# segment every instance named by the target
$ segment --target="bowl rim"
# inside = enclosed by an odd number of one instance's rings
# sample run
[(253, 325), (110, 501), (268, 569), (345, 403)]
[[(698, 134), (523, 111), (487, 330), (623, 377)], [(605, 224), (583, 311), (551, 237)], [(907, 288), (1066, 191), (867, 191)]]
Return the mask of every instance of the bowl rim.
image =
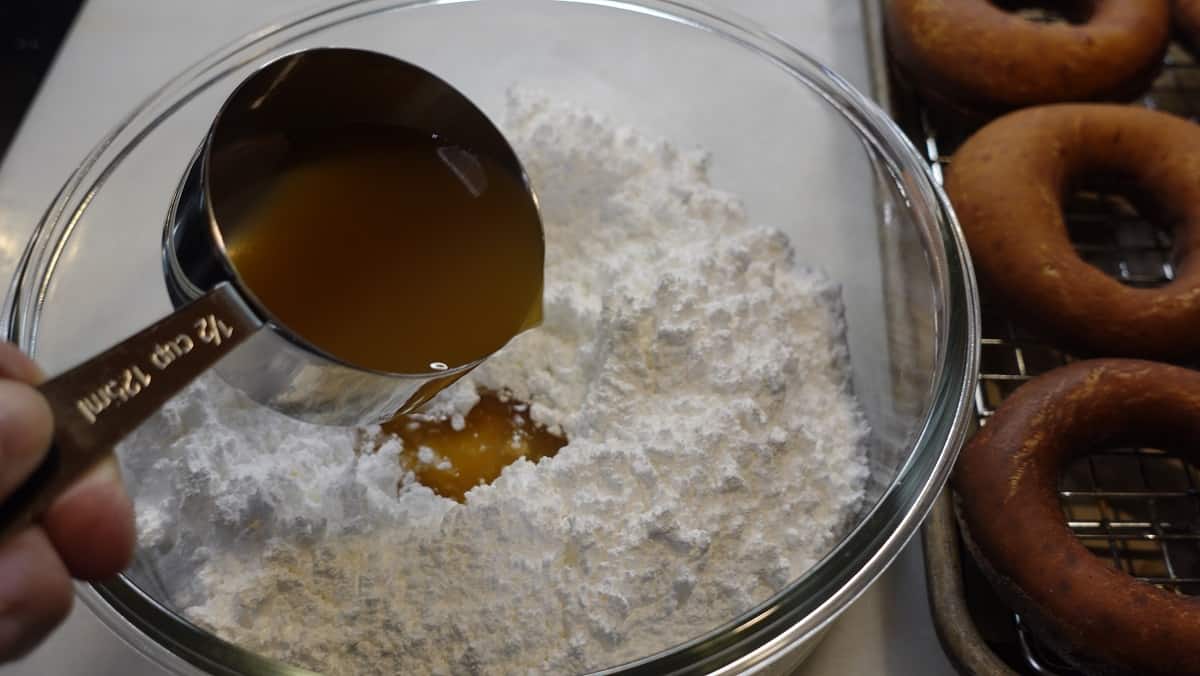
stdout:
[[(914, 212), (924, 215), (929, 232), (922, 233), (946, 316), (941, 319), (931, 397), (907, 459), (876, 504), (830, 553), (776, 594), (731, 621), (658, 653), (596, 672), (601, 674), (690, 672), (729, 673), (764, 668), (824, 629), (886, 569), (913, 535), (948, 478), (970, 424), (971, 397), (978, 377), (980, 320), (975, 279), (964, 238), (948, 199), (915, 148), (887, 113), (833, 71), (751, 20), (696, 0), (526, 0), (535, 3), (588, 5), (642, 14), (712, 33), (763, 57), (812, 90), (843, 115), (883, 163)], [(176, 75), (129, 112), (83, 159), (43, 214), (19, 260), (0, 315), (5, 337), (26, 349), (36, 345), (39, 320), (51, 280), (68, 241), (89, 201), (114, 169), (154, 128), (194, 97), (233, 72), (316, 31), (387, 12), (448, 4), (485, 2), (495, 0), (350, 0), (325, 9), (300, 11), (223, 46)], [(80, 598), (123, 640), (161, 666), (178, 673), (298, 675), (313, 673), (254, 653), (203, 631), (120, 575), (108, 583), (76, 585)], [(70, 212), (72, 202), (82, 194), (82, 205)]]

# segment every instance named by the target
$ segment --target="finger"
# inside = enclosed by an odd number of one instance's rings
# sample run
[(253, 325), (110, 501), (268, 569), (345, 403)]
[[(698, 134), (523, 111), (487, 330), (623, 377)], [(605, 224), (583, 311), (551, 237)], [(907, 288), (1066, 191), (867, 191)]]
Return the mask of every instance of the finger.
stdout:
[(22, 656), (31, 650), (68, 615), (73, 601), (73, 592), (69, 575), (41, 527), (31, 527), (0, 543), (0, 661), (12, 660)]
[(40, 384), (45, 378), (44, 374), (38, 365), (11, 343), (0, 342), (0, 378), (17, 380), (28, 384)]
[(44, 397), (29, 385), (13, 380), (0, 380), (0, 498), (9, 495), (30, 475), (44, 457), (52, 437), (52, 414)]
[(135, 540), (134, 512), (132, 504), (121, 482), (115, 458), (105, 460), (54, 502), (41, 520), (42, 525), (72, 576), (87, 581), (104, 580), (124, 570), (131, 562)]
[[(98, 466), (55, 501), (42, 519), (47, 535), (73, 576), (91, 581), (110, 577), (127, 567), (132, 557), (135, 535), (132, 504), (122, 486), (114, 458)], [(31, 403), (18, 383), (0, 380), (0, 497), (9, 493), (36, 467), (49, 443), (52, 427), (44, 438), (34, 433), (43, 430), (42, 410), (25, 410), (46, 402)], [(45, 378), (39, 367), (12, 344), (0, 342), (0, 377), (32, 383), (40, 382)], [(19, 423), (27, 419), (28, 429)], [(4, 453), (11, 447), (16, 451)]]

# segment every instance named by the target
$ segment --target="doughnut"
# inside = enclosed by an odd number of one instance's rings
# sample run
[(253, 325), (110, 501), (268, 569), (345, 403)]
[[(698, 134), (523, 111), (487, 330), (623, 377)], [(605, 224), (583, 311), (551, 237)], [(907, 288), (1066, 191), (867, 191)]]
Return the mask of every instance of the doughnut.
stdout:
[(997, 591), (1050, 646), (1087, 673), (1183, 676), (1200, 672), (1200, 598), (1180, 596), (1134, 579), (1088, 551), (1067, 528), (1057, 492), (1058, 478), (1074, 458), (1117, 447), (1149, 447), (1191, 454), (1190, 461), (1200, 463), (1200, 372), (1158, 363), (1133, 360), (1105, 359), (1077, 362), (1033, 379), (1011, 395), (966, 446), (953, 474), (957, 511), (967, 547)]
[(949, 101), (971, 110), (995, 112), (1039, 104), (1075, 101), (1131, 100), (1148, 88), (1158, 72), (1170, 38), (1170, 15), (1168, 0), (1097, 0), (1069, 3), (1061, 1), (1039, 3), (1052, 6), (1077, 5), (1084, 9), (1083, 23), (1035, 23), (983, 0), (888, 0), (885, 20), (887, 43), (902, 77), (937, 100)]
[(1194, 50), (1200, 48), (1200, 0), (1172, 0), (1172, 20), (1176, 30), (1184, 41)]
[[(1148, 357), (1169, 360), (1200, 356), (1200, 127), (1168, 114), (1130, 106), (1103, 104), (1061, 104), (1017, 111), (995, 120), (966, 141), (954, 155), (946, 174), (946, 189), (965, 234), (982, 286), (1016, 319), (1068, 349), (1098, 356)], [(1175, 280), (1155, 288), (1134, 288), (1123, 284), (1082, 260), (1072, 246), (1063, 220), (1063, 199), (1084, 184), (1091, 187), (1113, 181), (1136, 194), (1126, 194), (1144, 216), (1173, 229), (1175, 237)]]

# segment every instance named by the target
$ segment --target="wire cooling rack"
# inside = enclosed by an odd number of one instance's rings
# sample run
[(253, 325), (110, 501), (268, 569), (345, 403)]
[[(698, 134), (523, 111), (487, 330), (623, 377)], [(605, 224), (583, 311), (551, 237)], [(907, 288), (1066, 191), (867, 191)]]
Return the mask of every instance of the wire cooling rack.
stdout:
[[(1065, 521), (1088, 549), (1135, 578), (1179, 594), (1200, 596), (1200, 471), (1181, 459), (1154, 449), (1113, 449), (1081, 459), (1069, 468), (1059, 485)], [(1174, 279), (1172, 234), (1142, 217), (1117, 187), (1106, 192), (1081, 190), (1066, 202), (1064, 214), (1072, 241), (1083, 259), (1130, 286), (1153, 287)], [(980, 381), (975, 397), (975, 411), (982, 426), (1009, 394), (1031, 378), (1073, 360), (1006, 316), (985, 294), (982, 300), (983, 331)], [(992, 645), (998, 655), (1022, 673), (1069, 676), (1077, 673), (1053, 656), (1026, 631), (1019, 617), (995, 601), (968, 580), (965, 600), (984, 637), (1014, 637), (1015, 646)], [(951, 119), (926, 106), (919, 95), (893, 83), (892, 92), (898, 118), (918, 148), (924, 152), (939, 181), (956, 147), (975, 130), (960, 120)], [(1171, 46), (1162, 73), (1140, 104), (1196, 120), (1200, 115), (1200, 65), (1179, 46)], [(1062, 20), (1058, 17), (1034, 9), (1020, 12), (1034, 21)]]

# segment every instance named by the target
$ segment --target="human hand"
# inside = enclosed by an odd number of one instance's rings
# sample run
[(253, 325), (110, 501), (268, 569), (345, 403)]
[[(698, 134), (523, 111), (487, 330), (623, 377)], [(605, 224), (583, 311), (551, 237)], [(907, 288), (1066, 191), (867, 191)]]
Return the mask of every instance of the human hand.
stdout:
[[(109, 457), (56, 500), (39, 522), (0, 543), (0, 662), (16, 659), (28, 653), (68, 615), (73, 601), (72, 577), (88, 581), (104, 579), (122, 571), (131, 560), (135, 536), (132, 505), (121, 483), (115, 459)], [(45, 378), (39, 368), (13, 345), (0, 342), (0, 497), (9, 496), (40, 465), (52, 438), (52, 415), (45, 400), (33, 386)]]

